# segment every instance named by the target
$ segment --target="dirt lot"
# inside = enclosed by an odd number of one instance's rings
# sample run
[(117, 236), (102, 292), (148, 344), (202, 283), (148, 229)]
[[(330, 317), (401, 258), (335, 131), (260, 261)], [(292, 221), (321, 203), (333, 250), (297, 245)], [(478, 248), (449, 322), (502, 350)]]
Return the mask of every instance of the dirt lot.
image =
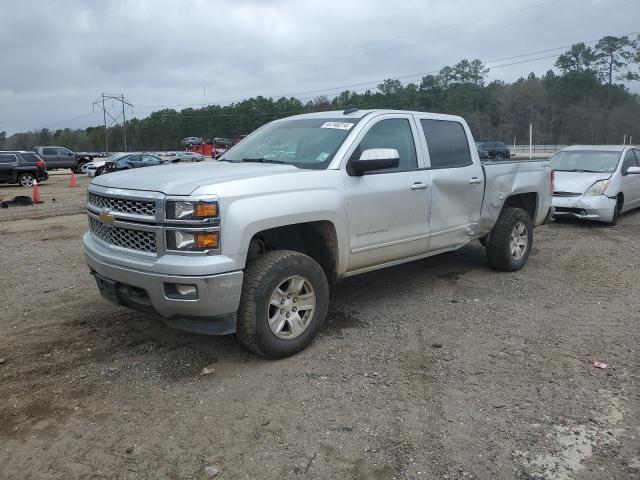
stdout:
[[(327, 326), (312, 346), (298, 357), (268, 362), (246, 352), (231, 338), (206, 337), (172, 331), (155, 319), (109, 304), (100, 297), (84, 263), (80, 239), (87, 222), (81, 213), (87, 179), (80, 178), (81, 188), (67, 189), (68, 176), (55, 176), (41, 188), (44, 205), (0, 210), (0, 241), (2, 308), (0, 319), (0, 411), (0, 478), (208, 478), (259, 479), (332, 478), (338, 479), (499, 478), (537, 479), (541, 478), (640, 478), (640, 338), (639, 251), (640, 213), (625, 215), (616, 228), (562, 222), (538, 228), (532, 257), (526, 269), (512, 275), (488, 270), (479, 243), (454, 253), (350, 279), (335, 288)], [(24, 192), (20, 188), (0, 186), (0, 197)], [(591, 366), (597, 359), (610, 364), (605, 371)]]

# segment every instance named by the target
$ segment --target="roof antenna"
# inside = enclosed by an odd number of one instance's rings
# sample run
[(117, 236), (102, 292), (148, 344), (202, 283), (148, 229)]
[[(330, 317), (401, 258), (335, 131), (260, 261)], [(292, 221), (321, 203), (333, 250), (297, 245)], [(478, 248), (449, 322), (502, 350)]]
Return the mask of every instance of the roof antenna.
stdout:
[(359, 110), (358, 108), (352, 105), (348, 106), (347, 106), (343, 113), (345, 115), (347, 115), (355, 112)]

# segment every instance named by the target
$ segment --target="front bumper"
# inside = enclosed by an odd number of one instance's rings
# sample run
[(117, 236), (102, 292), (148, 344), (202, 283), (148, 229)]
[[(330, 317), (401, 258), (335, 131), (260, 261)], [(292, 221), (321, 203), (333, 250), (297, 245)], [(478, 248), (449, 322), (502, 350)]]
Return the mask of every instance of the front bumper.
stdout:
[[(96, 258), (89, 246), (85, 241), (85, 256), (92, 273), (95, 275), (101, 294), (110, 301), (141, 311), (159, 314), (166, 324), (175, 328), (200, 333), (218, 335), (234, 333), (236, 316), (239, 303), (243, 277), (242, 271), (234, 271), (215, 275), (195, 276), (167, 275), (142, 271), (118, 265)], [(168, 285), (196, 285), (198, 294), (196, 299), (178, 299), (168, 297)]]
[(610, 198), (604, 195), (594, 196), (587, 196), (582, 195), (573, 197), (564, 197), (554, 196), (552, 200), (552, 205), (554, 209), (553, 215), (555, 218), (568, 217), (605, 222), (610, 222), (613, 218), (617, 200), (614, 198)]

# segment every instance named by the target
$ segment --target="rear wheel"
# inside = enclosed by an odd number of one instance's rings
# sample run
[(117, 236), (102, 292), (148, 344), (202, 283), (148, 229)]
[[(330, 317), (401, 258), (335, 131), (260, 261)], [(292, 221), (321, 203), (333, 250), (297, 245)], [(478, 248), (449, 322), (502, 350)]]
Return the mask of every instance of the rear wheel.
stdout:
[(492, 268), (504, 271), (516, 271), (522, 268), (526, 263), (533, 244), (533, 226), (528, 214), (523, 209), (507, 207), (501, 213), (489, 236), (486, 249), (488, 262)]
[(259, 355), (269, 358), (282, 358), (299, 352), (309, 345), (323, 324), (328, 310), (329, 294), (328, 282), (322, 268), (312, 258), (297, 252), (280, 250), (267, 253), (250, 262), (245, 269), (240, 305), (238, 313), (237, 338), (243, 346)]
[(35, 180), (35, 176), (33, 174), (29, 173), (22, 173), (18, 178), (18, 183), (23, 187), (32, 187)]

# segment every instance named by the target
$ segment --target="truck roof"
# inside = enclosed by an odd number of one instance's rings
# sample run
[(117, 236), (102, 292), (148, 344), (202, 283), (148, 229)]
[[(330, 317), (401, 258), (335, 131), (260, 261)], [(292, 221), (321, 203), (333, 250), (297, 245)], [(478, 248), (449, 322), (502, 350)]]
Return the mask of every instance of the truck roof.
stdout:
[(303, 114), (287, 117), (276, 121), (288, 120), (294, 118), (330, 118), (334, 119), (339, 118), (343, 118), (360, 119), (368, 115), (373, 114), (418, 114), (422, 115), (426, 114), (443, 119), (456, 120), (460, 121), (463, 117), (436, 113), (415, 111), (386, 109), (367, 109), (350, 111), (351, 109), (345, 110), (338, 110), (318, 112)]

